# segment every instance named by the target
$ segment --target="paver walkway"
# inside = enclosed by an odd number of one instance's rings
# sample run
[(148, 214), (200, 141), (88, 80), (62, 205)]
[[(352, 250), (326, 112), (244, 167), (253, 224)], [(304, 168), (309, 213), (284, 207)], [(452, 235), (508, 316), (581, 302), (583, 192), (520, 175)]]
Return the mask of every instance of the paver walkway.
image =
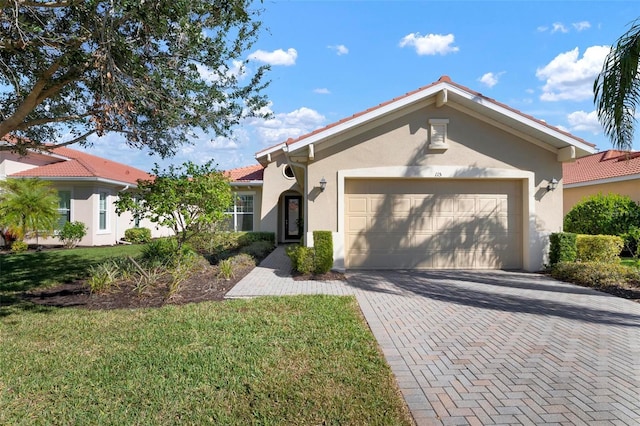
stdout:
[(347, 273), (348, 282), (295, 282), (289, 275), (290, 264), (281, 246), (228, 293), (227, 297), (252, 297), (264, 295), (315, 294), (355, 295), (365, 316), (395, 375), (400, 389), (417, 424), (577, 424), (640, 425), (640, 304), (588, 289), (558, 282), (540, 275), (497, 271), (361, 271)]

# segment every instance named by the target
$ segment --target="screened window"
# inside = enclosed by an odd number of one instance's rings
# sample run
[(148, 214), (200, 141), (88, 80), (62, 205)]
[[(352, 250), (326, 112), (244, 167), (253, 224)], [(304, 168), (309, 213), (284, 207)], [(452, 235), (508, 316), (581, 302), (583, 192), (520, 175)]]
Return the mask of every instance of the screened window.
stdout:
[(58, 212), (59, 216), (58, 223), (58, 228), (61, 230), (65, 223), (71, 221), (71, 191), (58, 191), (59, 203)]
[(228, 229), (235, 231), (253, 231), (254, 203), (254, 195), (237, 195), (234, 206), (227, 212), (228, 216)]
[(99, 230), (107, 230), (107, 192), (100, 192), (99, 197)]

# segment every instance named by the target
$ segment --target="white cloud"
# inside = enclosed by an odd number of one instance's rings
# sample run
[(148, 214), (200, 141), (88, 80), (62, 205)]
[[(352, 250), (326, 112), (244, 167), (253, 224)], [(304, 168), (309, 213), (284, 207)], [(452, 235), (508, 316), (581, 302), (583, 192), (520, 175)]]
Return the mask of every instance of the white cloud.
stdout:
[(546, 32), (549, 28), (546, 26), (538, 26), (537, 29), (538, 32)]
[(249, 55), (249, 59), (251, 59), (271, 65), (275, 65), (290, 66), (295, 64), (297, 57), (297, 51), (293, 48), (289, 48), (286, 52), (282, 49), (278, 49), (270, 52), (259, 50)]
[(319, 94), (330, 94), (331, 92), (326, 88), (317, 88), (313, 90), (314, 93)]
[(566, 33), (569, 31), (565, 26), (564, 24), (559, 22), (556, 22), (552, 24), (552, 28), (551, 33), (559, 32)]
[(219, 137), (209, 140), (207, 144), (210, 149), (217, 150), (234, 150), (240, 148), (237, 142), (231, 139), (224, 137)]
[(580, 31), (579, 32), (590, 28), (591, 26), (591, 24), (587, 21), (580, 21), (582, 22), (572, 23), (572, 25), (576, 31)]
[(587, 131), (596, 134), (602, 133), (602, 128), (598, 120), (597, 113), (594, 109), (594, 111), (588, 113), (584, 111), (576, 111), (571, 113), (567, 116), (567, 120), (570, 126), (572, 131)]
[(504, 72), (494, 73), (492, 72), (488, 72), (481, 76), (481, 77), (477, 80), (490, 88), (493, 87), (498, 83), (500, 76), (504, 74)]
[(585, 50), (582, 58), (579, 57), (579, 48), (557, 55), (553, 60), (543, 67), (537, 69), (536, 76), (541, 80), (545, 81), (540, 99), (544, 101), (561, 101), (565, 100), (576, 101), (585, 100), (593, 97), (593, 81), (602, 68), (604, 60), (609, 51), (609, 46), (591, 46)]
[(312, 131), (321, 126), (325, 123), (326, 119), (323, 115), (312, 109), (306, 107), (302, 107), (289, 113), (278, 113), (268, 120), (260, 119), (254, 119), (250, 124), (255, 130), (261, 141), (264, 145), (270, 145), (285, 141), (289, 138), (295, 138)]
[(330, 49), (335, 50), (337, 55), (345, 55), (349, 53), (349, 49), (344, 45), (340, 44), (341, 45), (334, 45), (326, 46)]
[(429, 34), (422, 36), (418, 33), (412, 33), (407, 35), (400, 41), (399, 46), (404, 47), (409, 46), (414, 47), (418, 55), (434, 55), (438, 54), (443, 55), (459, 51), (458, 47), (453, 45), (455, 38), (453, 34), (442, 35), (440, 34)]
[(225, 75), (229, 77), (234, 77), (241, 80), (247, 75), (247, 71), (242, 61), (237, 60), (233, 60), (231, 66), (227, 67), (220, 67), (218, 72), (213, 71), (212, 69), (203, 64), (199, 63), (195, 63), (196, 68), (202, 79), (208, 83), (212, 83), (216, 82), (220, 79), (220, 75)]

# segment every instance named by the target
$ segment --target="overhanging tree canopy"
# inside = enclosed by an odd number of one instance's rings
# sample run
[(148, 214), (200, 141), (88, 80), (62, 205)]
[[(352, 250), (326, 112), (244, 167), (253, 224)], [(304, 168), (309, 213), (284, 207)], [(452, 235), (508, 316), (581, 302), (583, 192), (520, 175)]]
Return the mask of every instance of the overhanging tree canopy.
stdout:
[(0, 0), (0, 140), (7, 135), (20, 136), (15, 145), (0, 145), (0, 150), (14, 150), (23, 153), (29, 148), (42, 149), (45, 142), (56, 142), (62, 134), (71, 131), (73, 136), (55, 145), (83, 142), (88, 135), (115, 132), (123, 134), (130, 146), (148, 148), (164, 157), (173, 153), (191, 130), (198, 127), (220, 135), (228, 135), (232, 126), (245, 117), (258, 115), (266, 100), (262, 93), (265, 67), (260, 67), (248, 78), (242, 55), (255, 42), (260, 26), (257, 10), (251, 10), (251, 0), (48, 0)]
[(599, 120), (615, 148), (623, 150), (632, 150), (636, 108), (640, 100), (640, 80), (638, 70), (640, 55), (640, 20), (636, 20), (631, 25), (628, 31), (620, 37), (605, 59), (602, 70), (594, 82), (594, 100)]

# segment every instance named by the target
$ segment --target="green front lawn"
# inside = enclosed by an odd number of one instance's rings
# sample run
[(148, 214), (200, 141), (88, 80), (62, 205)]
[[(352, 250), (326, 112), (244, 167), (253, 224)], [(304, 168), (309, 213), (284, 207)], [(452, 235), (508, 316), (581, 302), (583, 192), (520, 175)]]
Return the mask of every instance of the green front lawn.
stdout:
[(352, 297), (306, 296), (211, 302), (147, 309), (100, 311), (40, 307), (19, 299), (19, 292), (86, 277), (89, 267), (112, 257), (139, 254), (140, 246), (112, 247), (51, 251), (0, 256), (0, 424), (216, 424), (235, 425), (258, 424), (349, 424), (410, 425), (412, 421), (376, 342)]
[(412, 424), (397, 390), (390, 371), (379, 351), (375, 340), (362, 319), (355, 299), (346, 297), (306, 296), (257, 299), (163, 307), (159, 309), (116, 311), (95, 311), (60, 309), (43, 312), (23, 312), (0, 318), (0, 424), (225, 424), (236, 425), (259, 424)]

